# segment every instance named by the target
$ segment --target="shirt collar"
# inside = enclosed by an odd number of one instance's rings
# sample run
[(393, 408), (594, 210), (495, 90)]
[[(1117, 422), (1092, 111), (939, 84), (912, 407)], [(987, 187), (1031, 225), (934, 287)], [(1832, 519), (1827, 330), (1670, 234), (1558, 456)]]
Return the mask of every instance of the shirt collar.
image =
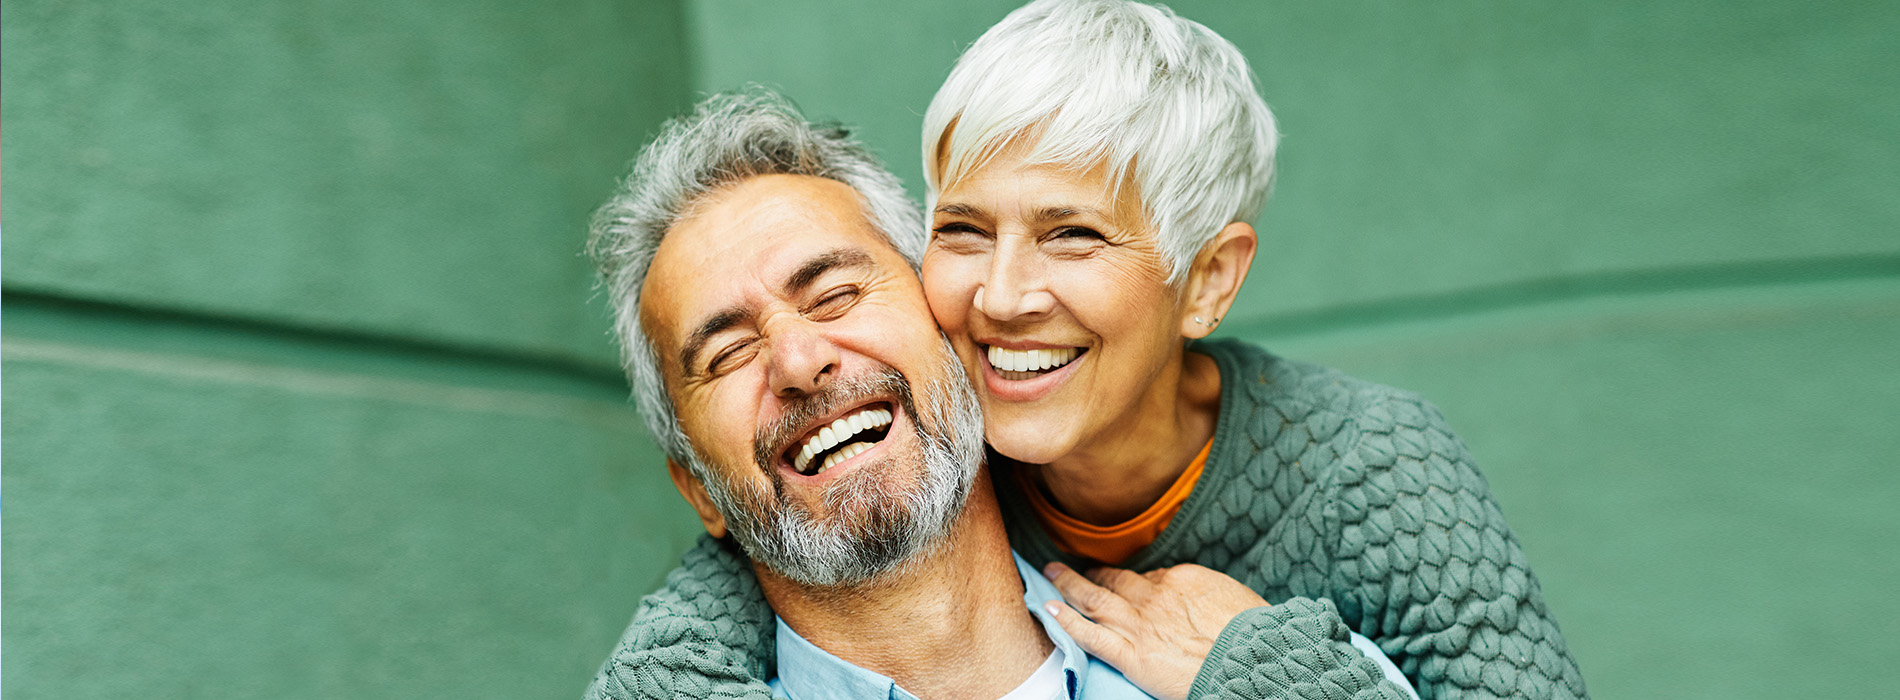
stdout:
[(1072, 700), (1081, 696), (1089, 657), (1044, 607), (1047, 602), (1063, 600), (1059, 592), (1045, 576), (1012, 550), (1012, 554), (1025, 589), (1024, 600), (1029, 610), (1042, 625), (1048, 637), (1063, 653), (1063, 663), (1067, 684), (1067, 697)]
[[(778, 681), (791, 697), (803, 700), (826, 700), (834, 698), (887, 698), (891, 700), (917, 700), (914, 696), (896, 685), (892, 679), (852, 664), (812, 644), (793, 631), (782, 619), (775, 616), (776, 630)], [(1044, 607), (1045, 602), (1063, 600), (1052, 583), (1020, 556), (1011, 551), (1024, 587), (1024, 602), (1031, 613), (1041, 624), (1048, 637), (1062, 652), (1067, 695), (1071, 699), (1079, 697), (1082, 692), (1089, 657)]]
[(820, 700), (854, 698), (875, 698), (893, 700), (918, 700), (914, 696), (897, 686), (892, 679), (850, 663), (812, 644), (793, 631), (782, 619), (775, 616), (776, 632), (778, 681), (790, 697), (802, 700)]

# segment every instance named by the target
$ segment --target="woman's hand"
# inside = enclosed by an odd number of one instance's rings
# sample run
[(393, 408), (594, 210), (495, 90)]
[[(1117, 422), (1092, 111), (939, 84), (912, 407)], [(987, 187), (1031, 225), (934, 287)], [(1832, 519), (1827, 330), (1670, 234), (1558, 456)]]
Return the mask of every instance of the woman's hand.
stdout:
[(1225, 625), (1241, 612), (1268, 604), (1260, 595), (1225, 574), (1197, 565), (1185, 564), (1140, 574), (1107, 566), (1090, 570), (1086, 578), (1060, 563), (1051, 563), (1044, 572), (1073, 607), (1052, 601), (1047, 604), (1050, 612), (1083, 649), (1121, 671), (1131, 682), (1158, 698), (1178, 700), (1185, 698), (1202, 664)]

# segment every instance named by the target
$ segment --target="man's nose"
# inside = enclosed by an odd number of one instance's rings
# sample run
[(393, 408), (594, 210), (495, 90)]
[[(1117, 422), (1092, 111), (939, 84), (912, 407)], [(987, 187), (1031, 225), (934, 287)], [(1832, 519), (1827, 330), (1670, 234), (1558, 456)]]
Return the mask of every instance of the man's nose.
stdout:
[(990, 257), (988, 274), (983, 284), (976, 291), (973, 301), (975, 307), (990, 318), (1000, 321), (1007, 321), (1050, 311), (1055, 307), (1055, 298), (1047, 289), (1046, 272), (1039, 256), (1033, 250), (1023, 250), (1018, 246), (999, 245)]
[(804, 321), (794, 321), (778, 328), (770, 335), (769, 344), (768, 380), (772, 391), (780, 397), (793, 397), (815, 393), (835, 378), (839, 364), (839, 350), (820, 332), (816, 324)]

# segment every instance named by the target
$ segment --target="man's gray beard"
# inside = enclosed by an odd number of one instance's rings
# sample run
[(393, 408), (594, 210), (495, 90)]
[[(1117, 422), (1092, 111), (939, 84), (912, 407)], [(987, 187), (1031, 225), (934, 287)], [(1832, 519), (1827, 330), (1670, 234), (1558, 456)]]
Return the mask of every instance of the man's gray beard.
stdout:
[[(981, 408), (960, 362), (944, 338), (943, 368), (925, 385), (921, 403), (915, 400), (909, 382), (891, 368), (870, 379), (835, 384), (788, 411), (783, 421), (761, 428), (755, 439), (757, 465), (770, 477), (773, 494), (747, 488), (742, 493), (702, 463), (696, 469), (732, 534), (749, 556), (791, 580), (810, 586), (858, 585), (891, 571), (942, 540), (963, 510), (983, 455)], [(822, 499), (829, 519), (787, 496), (772, 448), (790, 439), (785, 433), (841, 408), (879, 395), (894, 395), (920, 441), (924, 462), (917, 482), (904, 492), (888, 487), (876, 469), (857, 469), (829, 484)]]

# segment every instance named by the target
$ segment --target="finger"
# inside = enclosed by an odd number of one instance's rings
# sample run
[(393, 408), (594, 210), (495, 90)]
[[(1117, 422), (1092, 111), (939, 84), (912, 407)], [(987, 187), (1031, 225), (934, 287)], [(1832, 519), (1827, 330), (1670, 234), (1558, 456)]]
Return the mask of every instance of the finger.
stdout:
[(1121, 635), (1112, 630), (1085, 617), (1064, 603), (1052, 600), (1044, 603), (1045, 609), (1085, 652), (1121, 669), (1132, 659), (1132, 645)]
[(1096, 567), (1088, 572), (1087, 577), (1092, 581), (1118, 594), (1132, 602), (1144, 599), (1154, 591), (1153, 582), (1143, 576), (1129, 570), (1111, 567)]
[(1102, 620), (1105, 616), (1112, 617), (1129, 608), (1127, 602), (1118, 594), (1094, 583), (1067, 567), (1057, 563), (1046, 567), (1045, 571), (1052, 573), (1049, 577), (1064, 599), (1081, 613), (1097, 620)]
[(1163, 586), (1172, 580), (1177, 582), (1184, 579), (1191, 580), (1199, 567), (1192, 564), (1183, 564), (1175, 566), (1159, 568), (1143, 573), (1142, 577), (1157, 586)]

